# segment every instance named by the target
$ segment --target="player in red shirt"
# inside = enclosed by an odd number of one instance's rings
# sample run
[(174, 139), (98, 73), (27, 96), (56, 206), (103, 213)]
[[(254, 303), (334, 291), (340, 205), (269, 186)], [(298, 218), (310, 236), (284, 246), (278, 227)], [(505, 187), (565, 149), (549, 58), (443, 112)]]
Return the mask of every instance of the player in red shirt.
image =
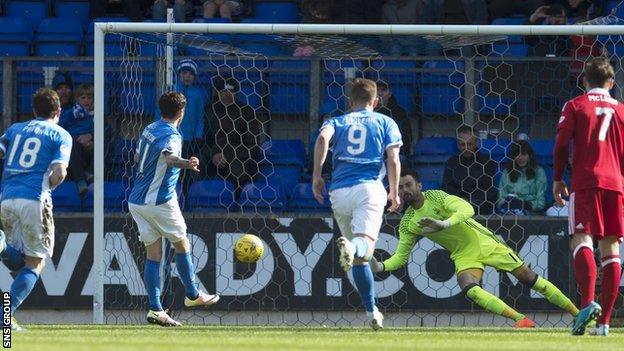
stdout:
[[(582, 309), (576, 319), (572, 331), (573, 335), (583, 335), (587, 324), (598, 316), (596, 328), (591, 333), (595, 335), (608, 335), (610, 317), (618, 292), (621, 270), (619, 252), (619, 244), (624, 237), (623, 201), (624, 147), (624, 105), (610, 97), (609, 90), (614, 86), (614, 71), (607, 58), (599, 57), (591, 60), (585, 67), (583, 80), (587, 93), (568, 101), (564, 106), (557, 130), (557, 135), (554, 153), (554, 172), (553, 193), (557, 202), (563, 206), (565, 202), (562, 197), (569, 195), (566, 183), (562, 180), (563, 172), (568, 159), (568, 148), (571, 141), (573, 148), (569, 224), (576, 280), (578, 284), (581, 297), (580, 305)], [(600, 305), (594, 302), (594, 290), (597, 273), (593, 250), (593, 240), (598, 240), (603, 272), (600, 301)]]

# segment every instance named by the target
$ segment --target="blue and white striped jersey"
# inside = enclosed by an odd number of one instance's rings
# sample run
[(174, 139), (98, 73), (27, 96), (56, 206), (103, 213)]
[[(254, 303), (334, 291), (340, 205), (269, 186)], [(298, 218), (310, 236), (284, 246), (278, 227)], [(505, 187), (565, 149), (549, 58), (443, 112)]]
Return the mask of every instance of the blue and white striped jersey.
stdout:
[(173, 124), (159, 120), (147, 126), (142, 133), (137, 149), (139, 159), (133, 188), (129, 198), (129, 203), (140, 205), (159, 205), (168, 201), (173, 198), (176, 198), (176, 184), (178, 180), (180, 172), (180, 168), (168, 167), (165, 159), (168, 154), (172, 154), (177, 156), (181, 156), (182, 136)]

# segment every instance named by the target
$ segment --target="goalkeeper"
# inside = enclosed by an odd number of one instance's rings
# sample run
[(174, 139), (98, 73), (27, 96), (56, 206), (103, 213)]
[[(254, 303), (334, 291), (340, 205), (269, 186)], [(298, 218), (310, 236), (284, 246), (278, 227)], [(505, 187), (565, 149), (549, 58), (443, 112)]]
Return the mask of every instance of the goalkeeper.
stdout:
[(422, 235), (439, 244), (449, 251), (455, 266), (459, 286), (469, 299), (488, 311), (512, 319), (516, 322), (514, 326), (520, 328), (531, 328), (536, 326), (534, 322), (508, 305), (500, 299), (481, 288), (480, 283), (485, 266), (490, 266), (500, 271), (510, 272), (522, 283), (541, 294), (550, 302), (575, 316), (580, 312), (571, 301), (554, 285), (531, 270), (513, 250), (503, 243), (489, 230), (473, 219), (474, 209), (467, 201), (439, 190), (421, 191), (422, 185), (416, 172), (404, 168), (401, 175), (399, 185), (399, 195), (402, 203), (408, 206), (401, 220), (399, 230), (400, 239), (396, 252), (382, 263), (372, 259), (371, 266), (374, 272), (393, 271), (405, 265), (418, 237)]

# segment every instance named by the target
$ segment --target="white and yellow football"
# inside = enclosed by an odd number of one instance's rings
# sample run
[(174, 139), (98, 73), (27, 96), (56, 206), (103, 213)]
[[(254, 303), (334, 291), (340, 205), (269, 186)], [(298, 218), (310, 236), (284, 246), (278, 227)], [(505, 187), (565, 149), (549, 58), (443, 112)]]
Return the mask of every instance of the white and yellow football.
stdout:
[(234, 250), (236, 258), (240, 261), (246, 263), (252, 263), (258, 261), (262, 256), (264, 252), (264, 246), (262, 240), (258, 237), (254, 235), (250, 234), (245, 234), (236, 241)]

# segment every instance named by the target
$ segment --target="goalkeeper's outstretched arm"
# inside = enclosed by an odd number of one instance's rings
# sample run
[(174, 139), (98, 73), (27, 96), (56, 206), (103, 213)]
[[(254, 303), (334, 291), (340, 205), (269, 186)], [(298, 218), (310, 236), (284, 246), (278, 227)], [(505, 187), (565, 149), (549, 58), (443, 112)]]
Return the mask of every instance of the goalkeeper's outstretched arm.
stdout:
[(416, 241), (417, 235), (410, 233), (406, 231), (400, 230), (399, 232), (400, 234), (399, 243), (395, 252), (390, 258), (386, 260), (382, 263), (380, 263), (375, 260), (371, 262), (372, 269), (376, 272), (385, 271), (393, 271), (398, 269), (405, 265), (407, 261), (410, 256)]

